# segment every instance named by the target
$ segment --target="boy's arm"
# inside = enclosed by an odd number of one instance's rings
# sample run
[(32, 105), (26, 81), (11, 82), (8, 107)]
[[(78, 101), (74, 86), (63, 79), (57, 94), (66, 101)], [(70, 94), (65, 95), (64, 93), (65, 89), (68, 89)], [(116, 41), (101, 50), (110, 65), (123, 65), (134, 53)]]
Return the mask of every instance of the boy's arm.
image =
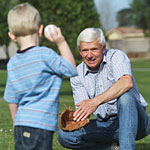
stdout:
[(45, 33), (45, 37), (52, 42), (56, 44), (60, 52), (61, 56), (65, 59), (71, 64), (72, 64), (72, 65), (76, 70), (76, 66), (73, 54), (72, 53), (69, 46), (61, 32), (61, 29), (57, 27), (54, 25), (54, 29), (52, 30), (49, 29), (48, 32), (43, 32)]
[(9, 105), (8, 103), (11, 115), (13, 121), (14, 123), (14, 120), (16, 113), (18, 109), (18, 104), (16, 103), (9, 103)]
[(65, 39), (64, 40), (58, 43), (57, 45), (62, 57), (72, 64), (72, 65), (76, 70), (76, 66), (74, 58), (69, 46)]

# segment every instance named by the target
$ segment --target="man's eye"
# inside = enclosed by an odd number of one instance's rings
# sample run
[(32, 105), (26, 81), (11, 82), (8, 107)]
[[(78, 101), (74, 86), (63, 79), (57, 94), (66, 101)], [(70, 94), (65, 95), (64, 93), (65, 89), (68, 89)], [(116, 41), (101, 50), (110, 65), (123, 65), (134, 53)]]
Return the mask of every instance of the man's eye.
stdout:
[(89, 50), (84, 49), (80, 51), (84, 52), (87, 52)]
[(94, 48), (90, 50), (94, 51), (97, 51), (99, 49), (97, 48)]

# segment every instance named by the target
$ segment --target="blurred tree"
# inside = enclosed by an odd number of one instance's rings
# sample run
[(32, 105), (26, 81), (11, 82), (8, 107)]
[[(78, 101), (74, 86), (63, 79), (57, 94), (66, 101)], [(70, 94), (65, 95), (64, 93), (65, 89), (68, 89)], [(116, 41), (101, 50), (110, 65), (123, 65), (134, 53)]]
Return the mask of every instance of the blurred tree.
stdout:
[[(10, 9), (11, 8), (15, 5), (21, 3), (28, 2), (34, 6), (38, 9), (41, 15), (43, 21), (44, 27), (48, 24), (55, 24), (61, 28), (63, 33), (71, 48), (73, 53), (77, 59), (79, 56), (79, 54), (76, 48), (76, 40), (78, 35), (84, 28), (89, 27), (100, 27), (101, 25), (99, 21), (99, 17), (94, 4), (93, 0), (81, 0), (83, 1), (78, 0), (74, 1), (68, 0), (54, 0), (56, 1), (50, 0), (4, 0), (0, 0), (1, 5), (0, 10), (0, 18), (1, 16), (0, 23), (0, 45), (5, 45), (6, 47), (5, 52), (7, 56), (7, 58), (9, 58), (8, 47), (10, 40), (7, 33), (8, 31), (7, 18), (7, 14)], [(42, 45), (45, 45), (56, 49), (55, 45), (51, 43), (43, 37), (42, 38)]]
[(142, 28), (145, 31), (143, 32), (150, 31), (150, 0), (133, 0), (133, 2), (131, 4), (131, 10), (132, 20), (133, 20), (135, 25), (138, 27)]
[(119, 24), (117, 25), (120, 26), (133, 26), (133, 23), (131, 17), (131, 9), (129, 8), (125, 9), (123, 9), (118, 12), (117, 15), (117, 20)]
[[(61, 28), (64, 35), (70, 46), (75, 57), (78, 58), (79, 56), (79, 54), (77, 50), (76, 49), (76, 40), (78, 35), (81, 31), (82, 30), (87, 27), (100, 27), (99, 17), (94, 4), (93, 0), (74, 0), (76, 1), (70, 0), (54, 0), (56, 1), (50, 0), (20, 0), (21, 3), (26, 2), (28, 2), (34, 6), (38, 9), (41, 15), (43, 22), (44, 26), (46, 26), (48, 24), (54, 24), (60, 27)], [(49, 42), (44, 38), (42, 38), (42, 44), (49, 46), (56, 49), (55, 45)]]

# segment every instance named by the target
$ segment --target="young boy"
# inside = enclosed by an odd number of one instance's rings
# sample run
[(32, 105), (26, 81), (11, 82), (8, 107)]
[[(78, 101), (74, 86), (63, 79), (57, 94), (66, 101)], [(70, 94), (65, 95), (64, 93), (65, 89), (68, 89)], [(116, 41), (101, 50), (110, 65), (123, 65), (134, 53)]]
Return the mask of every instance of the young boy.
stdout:
[(74, 58), (67, 43), (64, 38), (61, 32), (60, 28), (55, 27), (52, 31), (49, 29), (49, 33), (45, 32), (45, 37), (49, 40), (57, 45), (60, 52), (62, 56), (60, 56), (55, 52), (51, 49), (43, 46), (39, 46), (39, 38), (41, 37), (43, 29), (43, 25), (41, 23), (41, 18), (38, 11), (32, 6), (28, 3), (18, 5), (9, 11), (8, 16), (9, 36), (13, 41), (17, 42), (20, 48), (16, 53), (9, 61), (7, 65), (8, 76), (7, 77), (7, 82), (4, 97), (9, 104), (11, 115), (14, 122), (15, 144), (15, 150), (52, 150), (52, 142), (53, 132), (57, 130), (57, 126), (59, 109), (59, 92), (63, 76), (71, 77), (77, 75)]

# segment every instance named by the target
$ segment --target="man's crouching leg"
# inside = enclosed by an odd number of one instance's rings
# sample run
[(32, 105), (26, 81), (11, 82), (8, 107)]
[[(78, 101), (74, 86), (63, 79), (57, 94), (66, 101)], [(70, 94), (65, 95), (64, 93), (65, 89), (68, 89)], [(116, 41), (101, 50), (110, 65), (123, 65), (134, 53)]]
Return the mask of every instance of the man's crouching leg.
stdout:
[(77, 149), (83, 147), (84, 147), (84, 143), (83, 143), (81, 138), (80, 138), (82, 134), (82, 129), (78, 130), (72, 132), (69, 132), (61, 130), (59, 130), (58, 135), (58, 140), (60, 144), (64, 147), (74, 149), (74, 148)]
[(150, 134), (150, 118), (147, 114), (144, 108), (141, 104), (135, 97), (131, 91), (128, 91), (118, 98), (118, 103), (117, 101), (118, 109), (119, 127), (119, 136), (120, 150), (134, 150), (135, 148), (135, 141), (137, 138), (137, 140), (142, 138)]
[(123, 150), (134, 150), (135, 148), (135, 140), (137, 132), (138, 124), (138, 116), (137, 105), (137, 101), (134, 95), (129, 91), (125, 93), (118, 98), (118, 103), (117, 101), (118, 106), (118, 110), (119, 126), (119, 139), (120, 149)]
[(59, 130), (58, 137), (58, 139), (61, 145), (64, 147), (72, 149), (87, 150), (111, 150), (112, 146), (112, 143), (117, 142), (118, 138), (117, 139), (118, 135), (118, 121), (117, 119), (108, 121), (109, 122), (100, 122), (95, 119), (89, 121), (91, 122), (86, 126), (85, 127), (80, 129), (81, 130), (76, 130), (71, 132), (67, 132), (62, 130)]

